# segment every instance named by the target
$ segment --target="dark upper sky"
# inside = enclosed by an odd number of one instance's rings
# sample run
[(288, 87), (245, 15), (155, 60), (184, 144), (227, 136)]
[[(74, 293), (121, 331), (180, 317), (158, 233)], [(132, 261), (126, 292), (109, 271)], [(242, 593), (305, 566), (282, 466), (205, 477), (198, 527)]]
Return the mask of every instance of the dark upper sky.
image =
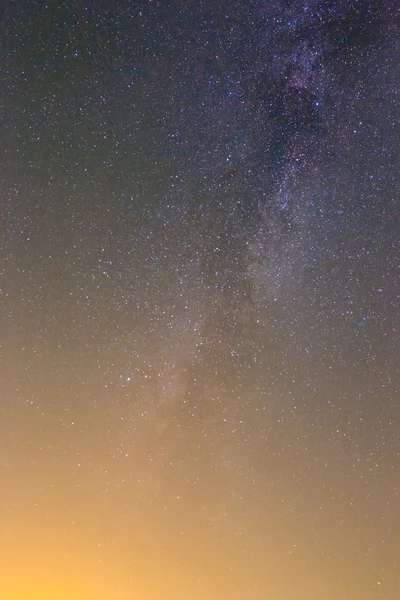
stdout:
[(398, 306), (400, 7), (388, 0), (247, 0), (52, 2), (6, 0), (2, 23), (0, 290), (0, 565), (0, 595), (9, 599), (210, 600), (396, 600), (400, 593), (400, 411), (397, 373), (398, 343)]

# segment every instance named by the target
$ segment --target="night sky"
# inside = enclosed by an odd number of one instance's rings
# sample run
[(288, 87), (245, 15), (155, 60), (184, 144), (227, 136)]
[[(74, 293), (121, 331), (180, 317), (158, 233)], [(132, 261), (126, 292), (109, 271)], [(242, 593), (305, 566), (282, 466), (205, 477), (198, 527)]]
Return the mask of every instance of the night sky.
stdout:
[(394, 0), (88, 0), (64, 1), (6, 0), (2, 18), (0, 139), (0, 597), (5, 600), (392, 600), (400, 598), (400, 400), (398, 374), (398, 256), (400, 161), (400, 4)]

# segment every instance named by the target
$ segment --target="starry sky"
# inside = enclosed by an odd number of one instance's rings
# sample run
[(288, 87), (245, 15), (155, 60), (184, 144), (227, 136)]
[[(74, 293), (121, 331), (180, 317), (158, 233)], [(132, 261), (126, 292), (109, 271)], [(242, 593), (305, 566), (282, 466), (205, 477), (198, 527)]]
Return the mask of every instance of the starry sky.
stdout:
[(399, 340), (398, 307), (400, 5), (390, 0), (84, 0), (7, 2), (2, 16), (0, 226), (0, 597), (8, 600), (395, 600), (400, 597), (400, 407), (396, 360)]

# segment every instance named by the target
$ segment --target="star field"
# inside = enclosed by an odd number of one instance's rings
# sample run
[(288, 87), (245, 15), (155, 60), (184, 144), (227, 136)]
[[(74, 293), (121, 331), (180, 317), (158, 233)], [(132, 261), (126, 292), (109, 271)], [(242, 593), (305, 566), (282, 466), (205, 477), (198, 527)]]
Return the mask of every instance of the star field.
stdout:
[(400, 590), (400, 417), (398, 369), (398, 307), (400, 8), (388, 0), (274, 0), (61, 2), (33, 1), (21, 5), (7, 0), (3, 18), (0, 203), (0, 596), (8, 599), (163, 600), (397, 600)]

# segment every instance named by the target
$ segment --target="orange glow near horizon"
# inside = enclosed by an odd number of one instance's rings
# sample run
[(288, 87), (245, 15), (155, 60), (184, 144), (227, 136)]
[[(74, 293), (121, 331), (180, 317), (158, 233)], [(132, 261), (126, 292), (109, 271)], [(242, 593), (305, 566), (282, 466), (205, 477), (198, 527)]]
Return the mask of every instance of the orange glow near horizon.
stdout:
[[(330, 543), (340, 548), (342, 532), (330, 528), (311, 539), (308, 524), (288, 523), (286, 512), (282, 509), (269, 507), (264, 530), (257, 535), (242, 523), (223, 522), (206, 525), (199, 523), (195, 513), (180, 512), (178, 505), (161, 507), (154, 498), (139, 515), (133, 506), (129, 511), (130, 526), (126, 527), (127, 515), (122, 513), (115, 489), (107, 500), (99, 497), (95, 514), (88, 486), (73, 501), (61, 495), (53, 497), (52, 514), (36, 505), (29, 517), (25, 506), (15, 507), (16, 515), (7, 522), (9, 544), (3, 544), (0, 550), (0, 598), (12, 600), (172, 600), (188, 598), (198, 600), (229, 595), (233, 598), (264, 597), (273, 600), (307, 600), (322, 597), (326, 600), (337, 600), (337, 587), (343, 583), (328, 580), (332, 562), (330, 555), (324, 560), (313, 558), (313, 545)], [(374, 585), (372, 574), (357, 572), (356, 546), (343, 549), (342, 562), (352, 566), (355, 587), (348, 583), (348, 594), (356, 593), (360, 580)], [(197, 500), (186, 497), (186, 507)], [(67, 516), (74, 513), (80, 516), (70, 521)], [(296, 560), (296, 553), (301, 554), (303, 565)], [(336, 566), (341, 569), (340, 560)]]
[[(60, 413), (46, 414), (46, 427), (36, 427), (43, 418), (33, 407), (30, 420), (9, 418), (6, 431), (14, 433), (0, 439), (0, 454), (18, 456), (19, 468), (3, 472), (0, 508), (3, 519), (2, 543), (0, 547), (0, 598), (10, 600), (185, 600), (263, 598), (274, 600), (337, 600), (341, 589), (358, 600), (360, 589), (380, 589), (380, 573), (357, 558), (367, 554), (369, 545), (364, 536), (365, 529), (358, 529), (356, 508), (350, 503), (352, 481), (347, 482), (348, 494), (330, 505), (331, 490), (310, 478), (307, 496), (289, 474), (296, 459), (300, 473), (306, 455), (298, 457), (289, 450), (280, 456), (280, 472), (274, 471), (274, 463), (266, 461), (269, 454), (268, 440), (255, 441), (255, 461), (264, 456), (263, 477), (247, 469), (242, 448), (222, 445), (218, 433), (211, 428), (179, 433), (178, 421), (161, 428), (162, 411), (173, 409), (164, 405), (151, 416), (152, 428), (145, 422), (131, 434), (118, 414), (103, 421), (93, 421), (81, 409), (79, 429), (69, 426), (63, 437), (52, 438)], [(323, 454), (325, 461), (334, 465), (335, 452), (316, 431), (310, 440)], [(371, 537), (378, 539), (385, 522), (369, 524)], [(324, 518), (324, 527), (319, 526), (318, 506), (332, 506)], [(107, 437), (112, 417), (113, 439)], [(388, 544), (385, 550), (389, 555), (395, 548)], [(71, 460), (70, 448), (74, 448), (75, 459)], [(308, 516), (299, 520), (298, 513)]]

